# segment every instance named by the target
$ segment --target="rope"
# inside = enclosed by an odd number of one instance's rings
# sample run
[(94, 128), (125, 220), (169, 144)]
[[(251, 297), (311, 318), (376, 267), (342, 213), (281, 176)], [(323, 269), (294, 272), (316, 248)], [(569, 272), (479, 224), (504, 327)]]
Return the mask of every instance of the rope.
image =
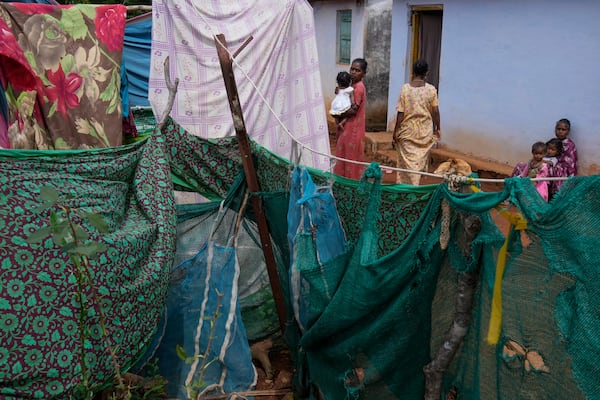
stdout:
[[(241, 65), (235, 59), (232, 53), (216, 36), (217, 34), (208, 21), (204, 17), (200, 11), (198, 15), (206, 25), (216, 41), (228, 54), (234, 65), (239, 69), (258, 95), (266, 107), (281, 127), (291, 140), (303, 149), (305, 149), (315, 154), (332, 159), (364, 166), (368, 167), (371, 163), (342, 158), (328, 153), (321, 152), (310, 147), (296, 138), (289, 130), (273, 109), (263, 94)], [(417, 171), (404, 169), (385, 165), (380, 165), (381, 169), (407, 173), (417, 174), (419, 175), (445, 179), (443, 175), (436, 174), (423, 171)], [(499, 183), (504, 182), (504, 179), (470, 178), (469, 182), (480, 182)], [(559, 178), (532, 178), (532, 182), (539, 181), (567, 180), (564, 176)]]

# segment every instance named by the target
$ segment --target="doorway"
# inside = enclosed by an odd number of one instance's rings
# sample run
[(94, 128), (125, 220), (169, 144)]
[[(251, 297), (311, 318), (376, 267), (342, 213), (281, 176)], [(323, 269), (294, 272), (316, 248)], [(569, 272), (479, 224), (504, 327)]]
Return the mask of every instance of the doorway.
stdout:
[(412, 74), (412, 64), (418, 59), (425, 59), (429, 66), (428, 82), (435, 86), (439, 90), (439, 79), (442, 31), (443, 5), (429, 5), (427, 6), (412, 6), (411, 13), (412, 47), (410, 65)]

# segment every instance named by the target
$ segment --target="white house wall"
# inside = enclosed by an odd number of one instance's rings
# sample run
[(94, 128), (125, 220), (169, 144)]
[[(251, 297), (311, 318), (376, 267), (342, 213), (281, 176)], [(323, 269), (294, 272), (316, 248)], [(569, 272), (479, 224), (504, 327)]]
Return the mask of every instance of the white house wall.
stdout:
[(451, 0), (434, 2), (394, 0), (393, 7), (390, 71), (390, 89), (388, 107), (388, 128), (393, 126), (396, 113), (395, 105), (401, 85), (409, 79), (410, 69), (407, 65), (410, 50), (409, 11), (412, 5), (443, 4), (443, 24), (439, 92), (442, 132), (442, 141), (450, 148), (509, 164), (529, 159), (532, 142), (545, 141), (554, 136), (554, 123), (561, 118), (568, 118), (572, 124), (571, 136), (578, 147), (580, 174), (594, 174), (600, 171), (596, 156), (600, 153), (598, 97), (600, 90), (600, 76), (597, 71), (600, 64), (600, 1), (594, 0), (559, 1), (555, 0)]
[[(315, 21), (315, 26), (324, 100), (328, 110), (335, 94), (336, 80), (336, 76), (339, 71), (348, 71), (351, 65), (337, 63), (337, 10), (352, 10), (351, 60), (358, 57), (363, 57), (364, 47), (364, 24), (365, 10), (363, 5), (357, 5), (357, 0), (345, 1), (325, 1), (312, 1), (313, 13)], [(334, 122), (332, 118), (330, 122)]]

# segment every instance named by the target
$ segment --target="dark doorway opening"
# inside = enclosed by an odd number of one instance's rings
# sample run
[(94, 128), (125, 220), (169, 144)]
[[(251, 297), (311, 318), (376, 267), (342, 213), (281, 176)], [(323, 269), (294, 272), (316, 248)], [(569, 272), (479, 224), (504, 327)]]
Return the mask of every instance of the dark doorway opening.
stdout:
[(440, 63), (442, 32), (442, 21), (443, 13), (442, 6), (436, 5), (430, 6), (414, 6), (412, 9), (412, 16), (411, 20), (412, 30), (412, 41), (411, 66), (418, 59), (425, 59), (429, 65), (429, 72), (427, 80), (439, 90), (439, 81)]

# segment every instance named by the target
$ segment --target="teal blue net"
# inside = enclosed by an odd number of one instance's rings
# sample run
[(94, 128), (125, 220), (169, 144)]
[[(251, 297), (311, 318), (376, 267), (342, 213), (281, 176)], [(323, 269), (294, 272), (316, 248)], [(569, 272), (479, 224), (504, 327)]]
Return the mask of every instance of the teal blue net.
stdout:
[[(471, 305), (460, 317), (468, 323), (441, 380), (439, 398), (476, 399), (591, 399), (600, 397), (599, 368), (595, 360), (600, 348), (597, 332), (600, 320), (600, 278), (596, 264), (599, 258), (600, 179), (596, 176), (570, 178), (549, 204), (541, 199), (528, 179), (508, 178), (501, 193), (453, 193), (444, 184), (419, 187), (381, 184), (381, 172), (374, 164), (359, 183), (307, 168), (301, 185), (293, 177), (295, 166), (252, 142), (252, 149), (261, 192), (252, 194), (262, 200), (278, 262), (276, 267), (285, 298), (285, 336), (294, 360), (294, 399), (422, 399), (430, 382), (423, 368), (436, 359), (454, 323), (465, 277), (473, 277)], [(148, 140), (118, 149), (48, 154), (0, 151), (0, 237), (1, 265), (0, 324), (1, 395), (35, 398), (64, 398), (79, 381), (77, 333), (71, 325), (78, 306), (71, 301), (73, 289), (65, 259), (49, 244), (33, 250), (24, 241), (30, 231), (44, 222), (31, 212), (41, 186), (49, 183), (74, 196), (72, 206), (98, 210), (109, 220), (110, 233), (106, 238), (97, 236), (110, 247), (106, 255), (92, 264), (100, 286), (110, 293), (101, 307), (110, 319), (125, 370), (147, 354), (161, 331), (167, 292), (179, 281), (171, 269), (193, 258), (207, 240), (184, 235), (185, 221), (206, 235), (214, 221), (215, 207), (183, 218), (182, 208), (176, 232), (172, 189), (195, 191), (217, 201), (231, 195), (231, 210), (238, 211), (245, 191), (232, 192), (242, 169), (236, 139), (204, 140), (187, 134), (181, 127), (169, 120), (159, 140)], [(273, 334), (273, 308), (244, 317), (244, 310), (270, 300), (268, 294), (258, 301), (238, 304), (249, 341)], [(112, 368), (100, 340), (91, 342), (95, 384), (102, 385), (111, 379)], [(528, 224), (514, 227), (503, 251), (508, 229), (498, 229), (503, 216), (495, 209), (507, 198), (513, 206), (506, 216), (514, 223), (517, 211)], [(489, 341), (490, 320), (500, 322), (497, 341)], [(253, 252), (261, 249), (255, 228), (245, 229), (255, 242)], [(254, 213), (248, 208), (241, 224), (254, 225)], [(501, 290), (501, 314), (491, 307)], [(498, 260), (506, 257), (504, 273), (498, 275)], [(441, 249), (440, 237), (449, 237), (448, 249)], [(288, 211), (295, 208), (300, 213), (290, 223)], [(251, 327), (260, 314), (269, 322)], [(335, 249), (322, 241), (323, 237), (333, 239)], [(472, 222), (477, 220), (475, 235), (470, 235)], [(242, 281), (251, 281), (257, 266)], [(442, 213), (443, 203), (449, 204), (449, 214)]]

